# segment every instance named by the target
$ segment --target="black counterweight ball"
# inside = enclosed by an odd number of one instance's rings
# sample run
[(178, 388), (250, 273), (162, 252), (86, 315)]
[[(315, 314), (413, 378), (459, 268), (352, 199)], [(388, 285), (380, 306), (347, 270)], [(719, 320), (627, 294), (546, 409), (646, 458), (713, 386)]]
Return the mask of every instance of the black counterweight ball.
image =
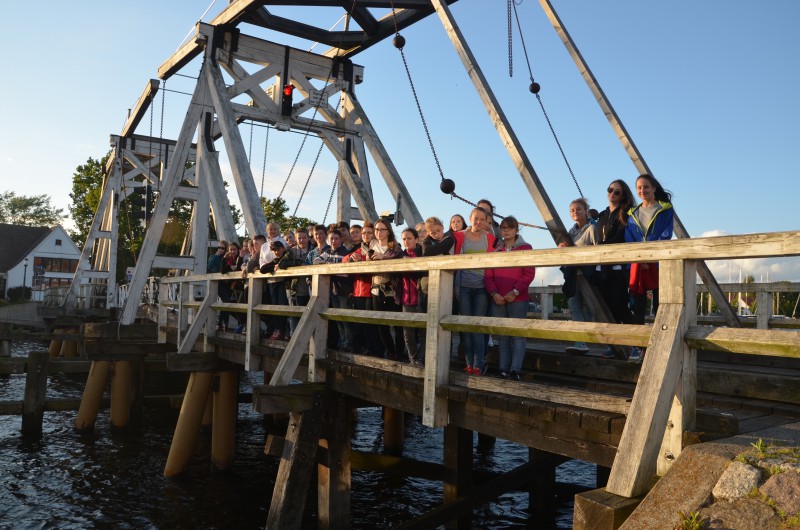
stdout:
[(405, 38), (401, 35), (398, 32), (393, 39), (393, 45), (397, 48), (402, 50), (405, 45)]
[(440, 186), (441, 191), (446, 194), (452, 194), (455, 189), (455, 184), (453, 180), (449, 179), (442, 179)]

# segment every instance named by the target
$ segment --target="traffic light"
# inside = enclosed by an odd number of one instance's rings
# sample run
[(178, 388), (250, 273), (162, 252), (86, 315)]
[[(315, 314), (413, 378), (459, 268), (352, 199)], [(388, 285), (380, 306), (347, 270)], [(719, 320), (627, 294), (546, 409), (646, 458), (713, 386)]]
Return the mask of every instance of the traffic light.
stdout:
[(291, 116), (292, 108), (292, 102), (293, 92), (295, 88), (293, 84), (288, 84), (283, 87), (281, 105), (281, 114), (284, 116)]

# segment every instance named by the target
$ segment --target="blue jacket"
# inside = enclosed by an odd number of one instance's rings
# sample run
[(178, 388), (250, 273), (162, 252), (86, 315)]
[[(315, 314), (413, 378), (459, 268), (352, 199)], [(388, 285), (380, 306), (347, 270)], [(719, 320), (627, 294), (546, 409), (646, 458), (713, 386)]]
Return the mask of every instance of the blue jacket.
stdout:
[(673, 235), (674, 213), (671, 203), (659, 201), (662, 209), (657, 211), (648, 227), (642, 227), (637, 220), (636, 211), (641, 205), (635, 207), (629, 210), (628, 215), (629, 215), (625, 229), (625, 242), (636, 242), (662, 240), (667, 240), (671, 239)]

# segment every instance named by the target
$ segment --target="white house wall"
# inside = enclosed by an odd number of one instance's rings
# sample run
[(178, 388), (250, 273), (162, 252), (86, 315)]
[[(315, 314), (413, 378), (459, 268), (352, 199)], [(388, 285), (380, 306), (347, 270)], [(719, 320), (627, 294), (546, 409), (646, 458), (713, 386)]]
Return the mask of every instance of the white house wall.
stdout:
[[(64, 229), (60, 226), (56, 226), (32, 251), (25, 256), (28, 260), (27, 272), (24, 266), (24, 258), (15, 266), (8, 270), (7, 289), (21, 286), (24, 278), (26, 286), (31, 287), (34, 274), (33, 266), (35, 257), (46, 258), (72, 259), (76, 260), (80, 258), (80, 251)], [(46, 272), (44, 277), (71, 279), (74, 274), (70, 272)], [(61, 246), (55, 244), (57, 240), (61, 240)]]

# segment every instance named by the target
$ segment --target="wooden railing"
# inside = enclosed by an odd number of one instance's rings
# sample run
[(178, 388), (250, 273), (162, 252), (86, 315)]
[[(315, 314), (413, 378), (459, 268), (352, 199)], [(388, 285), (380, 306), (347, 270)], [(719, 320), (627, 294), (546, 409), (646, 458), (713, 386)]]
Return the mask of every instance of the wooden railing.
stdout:
[[(683, 432), (694, 427), (696, 391), (696, 349), (731, 351), (747, 354), (800, 357), (800, 336), (797, 332), (698, 326), (696, 300), (696, 261), (800, 255), (800, 231), (629, 244), (408, 259), (299, 267), (276, 273), (276, 277), (312, 277), (312, 295), (306, 308), (262, 304), (261, 292), (268, 275), (249, 276), (247, 303), (219, 303), (217, 282), (240, 276), (216, 274), (163, 279), (162, 284), (180, 284), (178, 301), (168, 301), (168, 289), (162, 288), (159, 312), (160, 342), (166, 342), (167, 310), (177, 308), (178, 353), (189, 353), (203, 334), (202, 351), (210, 351), (209, 339), (215, 335), (217, 310), (247, 314), (244, 364), (246, 370), (259, 369), (253, 347), (259, 343), (260, 315), (299, 316), (300, 321), (272, 377), (270, 385), (286, 385), (291, 381), (303, 355), (308, 355), (308, 382), (324, 382), (326, 373), (317, 364), (326, 357), (327, 325), (331, 320), (426, 328), (425, 370), (408, 367), (423, 378), (423, 424), (434, 428), (448, 425), (448, 399), (436, 389), (452, 384), (485, 389), (490, 381), (449, 371), (451, 333), (462, 331), (648, 348), (632, 400), (596, 392), (529, 383), (502, 382), (502, 392), (534, 399), (626, 414), (627, 418), (606, 490), (629, 498), (647, 490), (653, 472), (663, 472), (681, 452)], [(463, 269), (631, 263), (635, 262), (658, 262), (660, 267), (660, 304), (652, 326), (459, 316), (452, 315), (454, 272)], [(393, 313), (329, 308), (331, 274), (382, 274), (427, 271), (429, 278), (428, 313)], [(193, 295), (197, 282), (205, 282), (205, 296), (197, 302)]]
[[(746, 327), (754, 327), (758, 329), (781, 328), (800, 328), (800, 319), (797, 318), (800, 289), (800, 282), (766, 282), (764, 283), (725, 283), (719, 284), (720, 290), (734, 300), (743, 294), (747, 297), (755, 294), (757, 310), (755, 314), (744, 316), (742, 325)], [(562, 285), (557, 285), (530, 286), (529, 291), (537, 307), (529, 312), (529, 316), (546, 320), (553, 319), (570, 319), (569, 312), (557, 312), (554, 302), (556, 296), (562, 294)], [(697, 284), (697, 292), (699, 296), (698, 311), (698, 322), (709, 324), (718, 324), (723, 325), (725, 321), (721, 314), (710, 314), (710, 308), (703, 315), (702, 310), (710, 305), (711, 297), (708, 293), (707, 287), (703, 284)], [(794, 317), (774, 313), (773, 304), (781, 295), (790, 296), (794, 303)], [(650, 312), (645, 318), (651, 321), (654, 315)]]

